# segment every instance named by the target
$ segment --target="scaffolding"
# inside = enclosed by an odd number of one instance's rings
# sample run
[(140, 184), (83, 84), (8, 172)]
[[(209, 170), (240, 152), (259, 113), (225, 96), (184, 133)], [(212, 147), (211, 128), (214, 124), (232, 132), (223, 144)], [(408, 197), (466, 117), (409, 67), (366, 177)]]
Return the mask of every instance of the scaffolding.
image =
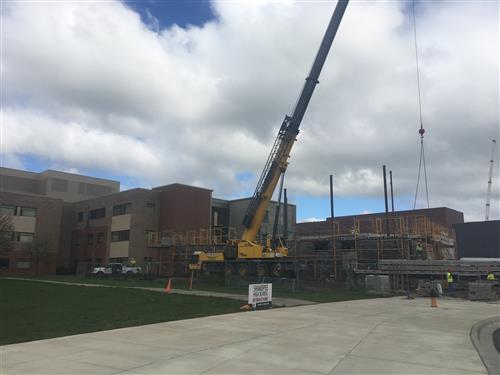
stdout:
[[(186, 276), (190, 273), (189, 268), (193, 255), (195, 251), (222, 252), (229, 242), (235, 242), (237, 232), (235, 228), (231, 227), (216, 227), (211, 229), (203, 229), (184, 231), (165, 230), (157, 232), (148, 232), (146, 238), (146, 247), (158, 250), (156, 260), (149, 262), (145, 268), (147, 272), (156, 275)], [(296, 253), (294, 240), (287, 240), (286, 245), (291, 255)], [(255, 242), (265, 246), (266, 244), (267, 236), (258, 236)], [(295, 262), (294, 256), (288, 256), (285, 261)]]
[[(303, 231), (297, 235), (297, 257), (300, 259), (315, 256), (316, 262), (335, 265), (345, 273), (367, 270), (377, 270), (381, 260), (394, 259), (426, 259), (430, 260), (455, 259), (455, 241), (454, 234), (446, 227), (434, 222), (424, 215), (404, 216), (392, 216), (386, 217), (381, 217), (342, 219), (328, 223), (329, 229), (325, 226), (320, 227), (316, 230)], [(418, 253), (415, 248), (418, 242), (422, 248), (422, 252)], [(333, 265), (330, 270), (336, 269)]]

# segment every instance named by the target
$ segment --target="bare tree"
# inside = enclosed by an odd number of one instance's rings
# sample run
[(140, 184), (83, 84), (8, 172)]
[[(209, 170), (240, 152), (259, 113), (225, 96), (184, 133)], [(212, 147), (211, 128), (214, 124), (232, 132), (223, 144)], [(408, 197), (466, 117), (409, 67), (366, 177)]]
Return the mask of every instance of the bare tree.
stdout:
[(12, 217), (9, 215), (2, 215), (0, 218), (0, 255), (8, 255), (13, 249), (13, 243), (14, 227), (12, 223)]
[(46, 237), (35, 237), (33, 242), (24, 244), (25, 250), (29, 252), (31, 256), (31, 259), (35, 269), (35, 274), (38, 275), (39, 271), (40, 263), (45, 260), (53, 257), (55, 252), (51, 251), (52, 248), (52, 244), (50, 240)]

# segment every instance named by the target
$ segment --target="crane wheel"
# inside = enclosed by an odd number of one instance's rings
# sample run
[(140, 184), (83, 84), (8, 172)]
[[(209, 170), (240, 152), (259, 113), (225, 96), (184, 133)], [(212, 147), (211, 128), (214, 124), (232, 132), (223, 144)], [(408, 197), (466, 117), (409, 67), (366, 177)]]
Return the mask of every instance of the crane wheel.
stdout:
[(249, 272), (248, 265), (244, 264), (240, 264), (238, 268), (238, 272), (239, 276), (244, 277), (248, 276)]
[(272, 267), (272, 276), (277, 277), (281, 277), (283, 270), (283, 268), (281, 264), (279, 262)]
[(230, 264), (227, 264), (226, 263), (224, 272), (226, 277), (227, 277), (231, 276), (235, 274), (235, 269), (234, 265)]
[(261, 277), (266, 276), (267, 272), (267, 268), (265, 264), (258, 264), (256, 270), (257, 276)]

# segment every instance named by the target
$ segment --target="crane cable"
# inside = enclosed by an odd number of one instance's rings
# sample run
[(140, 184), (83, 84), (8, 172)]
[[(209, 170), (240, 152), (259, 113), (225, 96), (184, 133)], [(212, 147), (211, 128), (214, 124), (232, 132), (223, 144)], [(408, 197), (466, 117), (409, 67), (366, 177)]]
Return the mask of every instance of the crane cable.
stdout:
[(424, 148), (424, 136), (425, 130), (423, 127), (422, 113), (421, 94), (420, 78), (419, 63), (418, 55), (417, 34), (416, 25), (415, 6), (415, 2), (416, 1), (412, 0), (412, 6), (414, 37), (415, 54), (416, 64), (417, 87), (418, 93), (419, 115), (420, 123), (420, 127), (419, 131), (420, 137), (420, 157), (416, 188), (414, 200), (414, 204), (413, 209), (415, 210), (416, 206), (422, 166), (423, 165), (424, 178), (425, 184), (427, 207), (428, 209), (430, 207), (429, 202), (429, 198), (427, 178), (425, 157)]

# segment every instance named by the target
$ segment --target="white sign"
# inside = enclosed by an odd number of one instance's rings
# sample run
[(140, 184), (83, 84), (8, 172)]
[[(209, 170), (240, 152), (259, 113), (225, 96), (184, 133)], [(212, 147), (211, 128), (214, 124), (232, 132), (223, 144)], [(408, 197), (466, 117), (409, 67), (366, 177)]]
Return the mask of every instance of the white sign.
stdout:
[(248, 304), (253, 306), (254, 308), (256, 307), (267, 306), (272, 304), (272, 286), (271, 282), (266, 284), (250, 284), (249, 287), (248, 300)]

